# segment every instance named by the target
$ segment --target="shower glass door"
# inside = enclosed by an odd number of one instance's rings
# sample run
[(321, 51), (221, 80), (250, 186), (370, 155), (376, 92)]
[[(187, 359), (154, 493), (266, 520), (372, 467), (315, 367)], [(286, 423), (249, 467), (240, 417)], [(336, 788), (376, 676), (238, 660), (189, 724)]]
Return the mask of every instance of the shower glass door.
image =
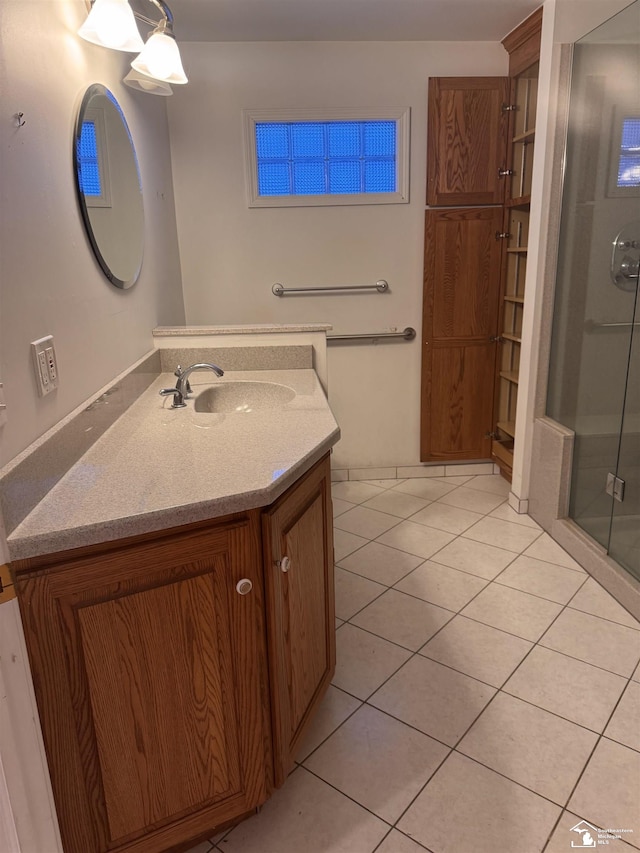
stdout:
[(640, 265), (640, 0), (634, 2), (574, 45), (554, 316), (547, 405), (547, 414), (575, 432), (569, 515), (619, 563), (640, 579), (640, 336), (638, 296), (638, 269)]
[[(616, 475), (623, 491), (623, 501), (614, 500), (608, 551), (611, 556), (640, 580), (640, 322), (638, 299), (636, 288), (635, 312), (632, 320), (630, 352), (623, 419)], [(638, 222), (638, 246), (640, 249), (640, 222)]]

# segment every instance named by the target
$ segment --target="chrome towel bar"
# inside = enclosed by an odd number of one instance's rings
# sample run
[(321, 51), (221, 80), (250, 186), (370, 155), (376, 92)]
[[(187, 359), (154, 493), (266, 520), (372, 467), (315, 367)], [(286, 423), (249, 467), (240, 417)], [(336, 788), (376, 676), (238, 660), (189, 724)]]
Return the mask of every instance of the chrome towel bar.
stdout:
[(272, 287), (272, 291), (274, 295), (279, 296), (290, 294), (330, 293), (354, 292), (355, 291), (365, 292), (370, 291), (381, 293), (389, 292), (389, 286), (387, 281), (383, 280), (378, 280), (375, 284), (367, 285), (335, 286), (300, 288), (286, 288), (280, 283), (275, 283)]
[(593, 331), (598, 329), (613, 328), (631, 328), (640, 326), (640, 322), (607, 322), (603, 323), (592, 320), (587, 320), (585, 323), (585, 331)]
[(394, 339), (413, 340), (416, 336), (416, 332), (414, 328), (410, 327), (406, 327), (403, 331), (393, 332), (383, 332), (347, 334), (327, 335), (327, 340), (329, 343), (343, 341), (370, 340), (375, 342), (380, 339)]

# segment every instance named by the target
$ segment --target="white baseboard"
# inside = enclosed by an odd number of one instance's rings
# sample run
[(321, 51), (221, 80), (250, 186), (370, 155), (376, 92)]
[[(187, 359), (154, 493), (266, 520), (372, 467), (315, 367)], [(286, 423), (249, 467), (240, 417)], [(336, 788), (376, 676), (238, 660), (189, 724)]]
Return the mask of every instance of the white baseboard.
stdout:
[(331, 477), (333, 482), (352, 480), (372, 480), (422, 478), (429, 477), (466, 476), (491, 475), (499, 473), (499, 467), (490, 462), (479, 462), (475, 463), (442, 464), (425, 465), (343, 468), (332, 468)]

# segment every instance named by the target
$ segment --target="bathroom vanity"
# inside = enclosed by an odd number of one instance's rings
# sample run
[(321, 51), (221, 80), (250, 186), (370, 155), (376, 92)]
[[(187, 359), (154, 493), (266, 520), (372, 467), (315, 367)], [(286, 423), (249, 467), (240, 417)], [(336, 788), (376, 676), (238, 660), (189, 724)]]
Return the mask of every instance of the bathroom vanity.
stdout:
[[(69, 472), (8, 538), (14, 555), (11, 565), (17, 589), (61, 834), (66, 853), (121, 851), (144, 853), (183, 849), (252, 813), (287, 778), (305, 729), (332, 678), (335, 665), (332, 520), (328, 450), (339, 434), (314, 370), (291, 370), (247, 374), (254, 383), (289, 373), (295, 398), (278, 409), (252, 413), (173, 410), (157, 394), (172, 378), (164, 373)], [(193, 373), (195, 399), (216, 379)], [(111, 494), (111, 511), (99, 508)]]

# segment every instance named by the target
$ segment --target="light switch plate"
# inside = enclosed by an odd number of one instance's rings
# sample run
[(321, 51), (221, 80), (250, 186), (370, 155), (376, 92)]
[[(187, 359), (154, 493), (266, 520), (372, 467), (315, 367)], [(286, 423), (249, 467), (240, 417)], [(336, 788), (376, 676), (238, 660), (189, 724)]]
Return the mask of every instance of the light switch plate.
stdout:
[(58, 376), (57, 363), (54, 346), (53, 337), (48, 335), (31, 343), (34, 370), (39, 396), (44, 396), (50, 393), (58, 387)]

